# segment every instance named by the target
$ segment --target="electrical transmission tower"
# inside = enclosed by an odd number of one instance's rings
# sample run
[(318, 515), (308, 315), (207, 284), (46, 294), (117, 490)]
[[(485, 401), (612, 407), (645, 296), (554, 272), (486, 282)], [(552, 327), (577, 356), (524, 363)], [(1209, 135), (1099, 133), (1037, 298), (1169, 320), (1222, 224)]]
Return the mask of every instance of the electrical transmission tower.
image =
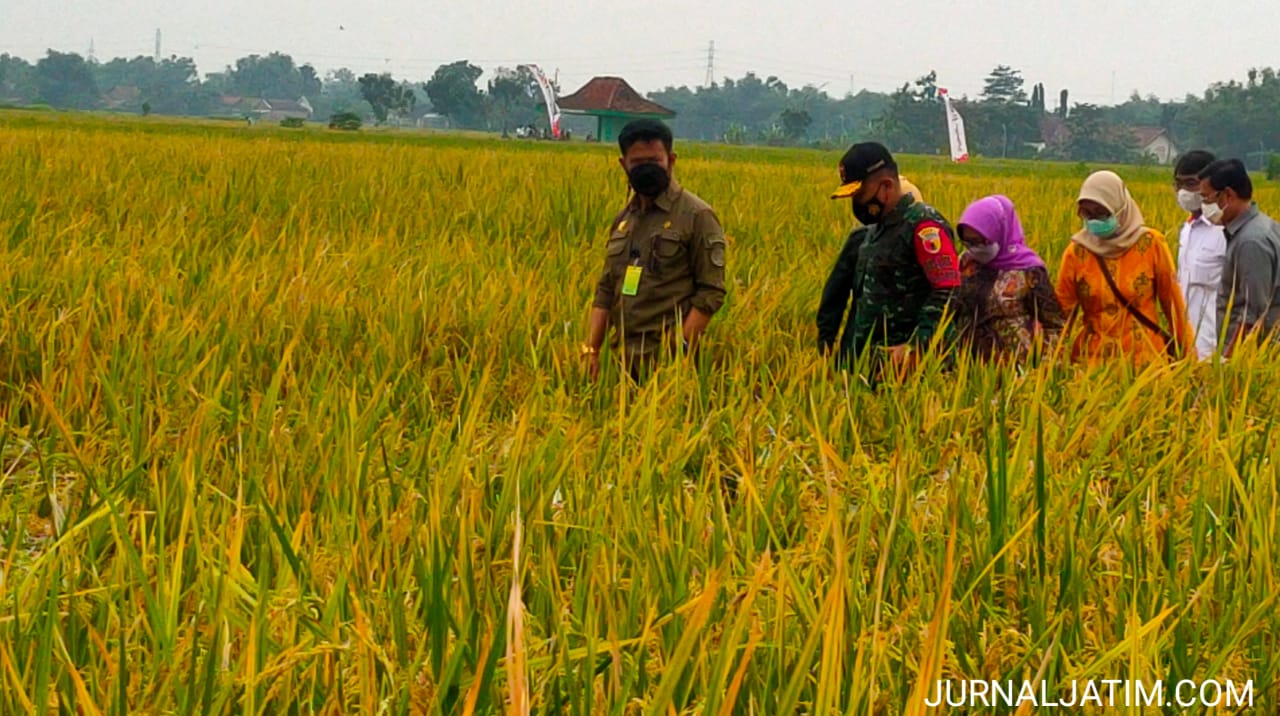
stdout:
[(714, 41), (710, 41), (707, 52), (707, 59), (706, 74), (704, 86), (709, 87), (714, 84)]

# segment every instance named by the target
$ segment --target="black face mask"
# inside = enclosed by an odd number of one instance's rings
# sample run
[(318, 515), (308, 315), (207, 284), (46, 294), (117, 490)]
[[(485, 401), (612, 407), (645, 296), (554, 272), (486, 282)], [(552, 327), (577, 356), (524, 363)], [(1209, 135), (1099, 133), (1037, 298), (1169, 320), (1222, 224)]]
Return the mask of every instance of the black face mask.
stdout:
[(873, 196), (872, 198), (865, 203), (860, 205), (856, 201), (852, 202), (852, 210), (855, 217), (859, 222), (865, 226), (870, 226), (878, 223), (882, 217), (884, 212), (884, 204)]
[(666, 170), (656, 163), (646, 162), (633, 167), (628, 174), (629, 182), (631, 186), (637, 193), (650, 199), (655, 198), (665, 192), (670, 183), (670, 177)]

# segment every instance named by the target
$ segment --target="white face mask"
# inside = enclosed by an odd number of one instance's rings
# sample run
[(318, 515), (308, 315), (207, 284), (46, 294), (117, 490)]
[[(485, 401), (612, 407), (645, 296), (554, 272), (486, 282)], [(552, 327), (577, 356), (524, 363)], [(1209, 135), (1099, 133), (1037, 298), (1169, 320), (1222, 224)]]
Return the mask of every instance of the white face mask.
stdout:
[(1000, 248), (998, 244), (992, 243), (977, 245), (966, 245), (965, 255), (980, 264), (987, 264), (997, 256)]
[(1180, 188), (1177, 193), (1177, 200), (1180, 207), (1189, 213), (1194, 213), (1202, 208), (1202, 199), (1199, 193)]
[(1201, 211), (1204, 218), (1213, 224), (1218, 225), (1222, 224), (1223, 214), (1223, 210), (1218, 203), (1203, 203), (1201, 207)]

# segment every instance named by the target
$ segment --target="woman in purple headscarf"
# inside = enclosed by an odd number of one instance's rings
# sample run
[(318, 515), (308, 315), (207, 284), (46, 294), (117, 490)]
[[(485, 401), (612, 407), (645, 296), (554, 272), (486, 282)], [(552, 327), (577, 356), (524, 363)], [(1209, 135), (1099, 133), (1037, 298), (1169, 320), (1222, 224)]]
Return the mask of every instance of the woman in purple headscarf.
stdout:
[(1046, 347), (1060, 336), (1065, 319), (1044, 262), (1026, 243), (1023, 230), (1012, 201), (1007, 196), (995, 195), (975, 201), (964, 211), (957, 225), (959, 237), (965, 248), (961, 261), (962, 284), (957, 296), (957, 313), (962, 339), (976, 356), (985, 359), (1022, 361), (1035, 352), (1037, 346)]

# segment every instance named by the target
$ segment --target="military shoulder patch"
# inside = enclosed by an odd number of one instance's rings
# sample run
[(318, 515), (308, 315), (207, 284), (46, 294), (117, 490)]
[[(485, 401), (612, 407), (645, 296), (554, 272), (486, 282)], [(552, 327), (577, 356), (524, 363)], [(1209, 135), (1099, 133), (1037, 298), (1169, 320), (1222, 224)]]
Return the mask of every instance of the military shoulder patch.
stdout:
[(948, 231), (943, 225), (933, 221), (925, 221), (915, 227), (914, 242), (917, 259), (929, 282), (936, 288), (954, 288), (960, 286), (961, 278), (958, 259)]
[(916, 230), (916, 236), (925, 252), (932, 254), (938, 254), (942, 248), (941, 228), (933, 225), (923, 225)]

